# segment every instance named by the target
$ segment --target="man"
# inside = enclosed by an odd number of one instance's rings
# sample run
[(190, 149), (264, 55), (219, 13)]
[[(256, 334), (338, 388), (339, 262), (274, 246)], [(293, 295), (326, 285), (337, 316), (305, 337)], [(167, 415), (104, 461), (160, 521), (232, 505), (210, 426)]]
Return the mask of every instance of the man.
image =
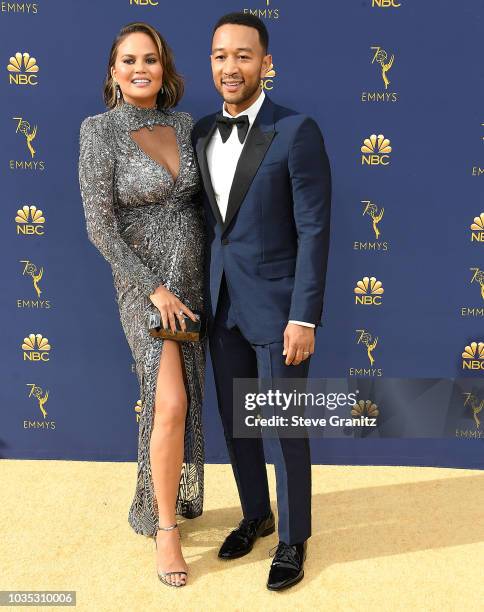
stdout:
[[(257, 538), (275, 532), (274, 519), (270, 504), (263, 443), (260, 437), (255, 439), (236, 438), (233, 434), (233, 379), (238, 378), (306, 378), (315, 342), (315, 326), (320, 325), (329, 242), (330, 212), (330, 169), (321, 133), (315, 122), (306, 116), (272, 103), (262, 90), (261, 81), (272, 64), (266, 27), (258, 17), (241, 13), (232, 13), (221, 18), (214, 28), (211, 59), (214, 84), (224, 101), (222, 112), (202, 118), (194, 128), (193, 137), (204, 185), (204, 205), (207, 227), (206, 290), (209, 342), (220, 414), (244, 517), (237, 528), (229, 534), (219, 551), (220, 559), (235, 559), (250, 552)], [(308, 440), (277, 437), (266, 442), (276, 469), (279, 543), (270, 568), (267, 586), (271, 591), (286, 588), (302, 580), (307, 540), (311, 534), (311, 466)]]

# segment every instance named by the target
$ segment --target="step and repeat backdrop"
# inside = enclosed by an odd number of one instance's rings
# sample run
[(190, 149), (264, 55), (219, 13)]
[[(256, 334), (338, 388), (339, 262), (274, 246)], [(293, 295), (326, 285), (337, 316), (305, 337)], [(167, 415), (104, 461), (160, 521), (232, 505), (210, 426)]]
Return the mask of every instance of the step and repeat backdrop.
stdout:
[[(45, 458), (89, 460), (135, 460), (140, 401), (133, 361), (120, 324), (110, 268), (87, 238), (78, 182), (79, 127), (84, 117), (103, 112), (102, 87), (112, 40), (123, 24), (144, 20), (160, 30), (175, 53), (177, 68), (186, 78), (186, 94), (179, 107), (197, 118), (222, 107), (212, 81), (209, 58), (212, 26), (221, 15), (237, 9), (263, 18), (270, 32), (273, 63), (262, 84), (272, 100), (315, 117), (322, 129), (331, 163), (333, 179), (332, 232), (323, 326), (318, 330), (310, 377), (337, 380), (356, 395), (352, 406), (326, 401), (320, 408), (327, 421), (312, 441), (313, 463), (428, 465), (482, 468), (484, 464), (484, 129), (483, 6), (481, 1), (419, 0), (204, 0), (40, 0), (36, 2), (0, 2), (0, 141), (2, 284), (0, 309), (2, 381), (1, 385), (0, 456), (7, 458)], [(217, 410), (211, 369), (208, 363), (204, 415), (207, 462), (228, 462)]]

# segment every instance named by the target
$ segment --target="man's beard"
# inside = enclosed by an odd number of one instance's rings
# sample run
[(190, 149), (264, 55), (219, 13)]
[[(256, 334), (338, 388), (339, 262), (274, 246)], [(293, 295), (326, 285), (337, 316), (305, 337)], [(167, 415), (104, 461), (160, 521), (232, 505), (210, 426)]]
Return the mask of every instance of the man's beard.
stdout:
[(222, 96), (225, 102), (229, 104), (240, 104), (246, 101), (251, 99), (256, 93), (260, 86), (259, 80), (254, 86), (250, 89), (246, 87), (240, 92), (236, 98), (232, 98), (228, 99), (224, 97), (223, 86), (222, 87)]

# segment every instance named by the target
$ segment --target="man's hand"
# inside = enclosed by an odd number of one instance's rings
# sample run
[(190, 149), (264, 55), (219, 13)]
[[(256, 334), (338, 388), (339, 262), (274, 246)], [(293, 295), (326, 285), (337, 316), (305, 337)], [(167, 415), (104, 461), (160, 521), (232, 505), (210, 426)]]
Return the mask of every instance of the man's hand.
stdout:
[(288, 323), (284, 332), (284, 348), (283, 355), (286, 355), (286, 359), (285, 364), (297, 366), (314, 353), (315, 341), (315, 332), (314, 328), (308, 327), (293, 323)]

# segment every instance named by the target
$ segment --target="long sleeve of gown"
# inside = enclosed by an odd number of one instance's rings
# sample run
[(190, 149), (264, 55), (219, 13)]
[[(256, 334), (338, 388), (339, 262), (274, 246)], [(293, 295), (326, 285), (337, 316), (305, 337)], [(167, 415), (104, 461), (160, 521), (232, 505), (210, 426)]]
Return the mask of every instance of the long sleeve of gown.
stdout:
[(95, 117), (88, 117), (82, 123), (80, 129), (79, 178), (80, 188), (87, 228), (88, 238), (110, 264), (114, 272), (118, 273), (127, 278), (141, 290), (147, 296), (153, 293), (161, 282), (153, 272), (146, 266), (132, 249), (123, 239), (119, 232), (116, 217), (114, 213), (114, 168), (115, 162), (114, 155), (102, 133), (102, 129)]

